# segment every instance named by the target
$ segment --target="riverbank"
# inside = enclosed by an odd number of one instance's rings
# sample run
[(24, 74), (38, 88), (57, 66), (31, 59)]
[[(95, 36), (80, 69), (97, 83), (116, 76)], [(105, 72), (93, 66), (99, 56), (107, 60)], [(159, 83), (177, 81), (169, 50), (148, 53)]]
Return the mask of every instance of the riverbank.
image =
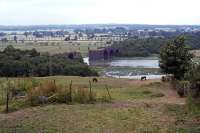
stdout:
[(110, 77), (119, 78), (136, 79), (140, 79), (142, 75), (147, 77), (147, 79), (161, 79), (162, 75), (159, 69), (159, 64), (158, 57), (138, 57), (136, 58), (116, 58), (112, 60), (104, 61), (89, 62), (89, 60), (85, 59), (83, 60), (87, 63), (91, 65), (90, 66), (94, 68), (98, 71), (100, 76)]

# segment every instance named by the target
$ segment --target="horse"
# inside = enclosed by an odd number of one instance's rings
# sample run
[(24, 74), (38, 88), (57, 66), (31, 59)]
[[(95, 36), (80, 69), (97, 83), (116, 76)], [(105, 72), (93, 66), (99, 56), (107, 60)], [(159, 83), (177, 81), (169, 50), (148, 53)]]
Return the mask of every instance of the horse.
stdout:
[(147, 77), (146, 76), (142, 76), (141, 79), (141, 81), (146, 80), (147, 80)]
[(98, 81), (98, 79), (97, 78), (93, 78), (93, 83), (97, 83)]

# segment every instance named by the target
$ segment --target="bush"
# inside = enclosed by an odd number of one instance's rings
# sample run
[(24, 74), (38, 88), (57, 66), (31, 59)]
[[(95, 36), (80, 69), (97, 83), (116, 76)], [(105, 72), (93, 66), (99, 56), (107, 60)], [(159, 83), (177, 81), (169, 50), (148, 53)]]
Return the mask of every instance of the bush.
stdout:
[(90, 93), (90, 91), (84, 88), (79, 88), (75, 90), (73, 96), (73, 102), (82, 103), (83, 104), (84, 103), (88, 103), (96, 101), (96, 94), (93, 92)]
[(197, 98), (200, 97), (200, 64), (194, 64), (190, 67), (190, 71), (186, 74), (186, 78), (190, 81), (191, 85), (191, 87), (190, 91), (192, 96)]
[(96, 101), (96, 93), (92, 92), (89, 91), (89, 89), (83, 88), (78, 88), (72, 89), (71, 93), (69, 87), (65, 87), (56, 85), (55, 81), (47, 81), (43, 83), (38, 87), (33, 88), (28, 91), (27, 100), (32, 106), (49, 103), (72, 103), (70, 102), (79, 103), (83, 103), (81, 104), (90, 103)]
[(181, 81), (175, 80), (174, 82), (173, 80), (173, 85), (175, 89), (176, 89), (178, 94), (180, 97), (184, 97), (188, 95), (190, 92), (191, 85), (189, 81)]
[(58, 88), (56, 85), (55, 81), (47, 81), (41, 84), (40, 85), (39, 87), (31, 88), (28, 92), (27, 96), (27, 100), (32, 104), (30, 105), (37, 105), (43, 103), (47, 103), (48, 101), (48, 97), (49, 97), (55, 94)]

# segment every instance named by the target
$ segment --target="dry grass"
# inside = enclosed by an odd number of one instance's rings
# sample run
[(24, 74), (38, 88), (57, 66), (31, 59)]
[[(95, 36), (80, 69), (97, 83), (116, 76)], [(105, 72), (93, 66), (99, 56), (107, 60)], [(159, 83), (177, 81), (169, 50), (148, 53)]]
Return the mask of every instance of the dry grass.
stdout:
[[(169, 110), (166, 111), (166, 105), (171, 107), (171, 105), (180, 107), (185, 106), (185, 100), (179, 97), (169, 84), (161, 82), (157, 80), (150, 80), (142, 82), (135, 80), (118, 79), (108, 78), (98, 78), (98, 83), (92, 84), (92, 90), (97, 98), (107, 95), (105, 89), (105, 85), (108, 85), (113, 101), (110, 103), (100, 103), (83, 105), (81, 104), (76, 104), (68, 105), (64, 104), (50, 105), (41, 107), (27, 108), (6, 115), (4, 114), (0, 114), (0, 132), (6, 132), (14, 130), (21, 133), (32, 132), (64, 132), (91, 133), (95, 132), (114, 133), (128, 132), (139, 133), (173, 133), (180, 130), (180, 124), (176, 124), (178, 119), (177, 117), (171, 114)], [(80, 97), (84, 96), (88, 97), (88, 92), (86, 95), (84, 91), (89, 92), (89, 82), (87, 82), (93, 78), (68, 77), (58, 76), (59, 77), (36, 78), (45, 83), (47, 81), (55, 79), (57, 85), (69, 84), (72, 79), (73, 81), (73, 86), (76, 91)], [(161, 97), (151, 97), (157, 94), (165, 94)], [(65, 90), (59, 89), (61, 92)]]

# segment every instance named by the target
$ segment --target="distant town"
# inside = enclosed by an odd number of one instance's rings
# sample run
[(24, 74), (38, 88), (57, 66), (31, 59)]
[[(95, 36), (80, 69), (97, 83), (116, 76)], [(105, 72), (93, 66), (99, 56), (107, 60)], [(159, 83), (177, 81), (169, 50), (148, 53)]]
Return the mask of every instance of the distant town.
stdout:
[(111, 25), (113, 24), (108, 25), (109, 24), (105, 25), (57, 25), (35, 26), (0, 26), (0, 39), (2, 43), (11, 42), (23, 42), (21, 43), (28, 41), (105, 41), (109, 42), (116, 41), (123, 41), (129, 38), (140, 38), (138, 39), (147, 38), (164, 38), (169, 35), (184, 33), (190, 32), (193, 33), (200, 32), (200, 26), (195, 26), (189, 25), (183, 26), (169, 25), (163, 26), (165, 25)]

